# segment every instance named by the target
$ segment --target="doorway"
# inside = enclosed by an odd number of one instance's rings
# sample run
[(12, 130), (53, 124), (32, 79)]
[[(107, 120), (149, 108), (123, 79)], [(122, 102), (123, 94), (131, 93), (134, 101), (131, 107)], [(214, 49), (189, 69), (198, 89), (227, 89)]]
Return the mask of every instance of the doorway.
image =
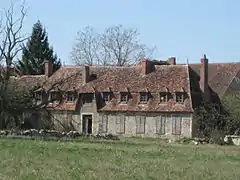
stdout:
[(82, 118), (82, 130), (83, 134), (92, 134), (92, 115), (83, 115)]

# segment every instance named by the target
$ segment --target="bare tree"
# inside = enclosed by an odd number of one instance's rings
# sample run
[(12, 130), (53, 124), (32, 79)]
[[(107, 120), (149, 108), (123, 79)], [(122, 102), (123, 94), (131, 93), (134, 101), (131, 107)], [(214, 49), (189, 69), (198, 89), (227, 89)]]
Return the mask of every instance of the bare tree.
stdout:
[(1, 64), (6, 64), (8, 68), (9, 66), (13, 65), (13, 60), (22, 49), (22, 45), (23, 43), (26, 39), (27, 38), (21, 35), (21, 31), (23, 27), (23, 22), (26, 16), (25, 2), (22, 3), (19, 10), (20, 12), (19, 16), (16, 19), (15, 16), (16, 10), (14, 6), (16, 5), (11, 0), (10, 7), (7, 9), (3, 9), (0, 16), (0, 56), (2, 61)]
[[(25, 2), (23, 2), (17, 10), (15, 7), (15, 3), (11, 0), (9, 8), (0, 10), (0, 62), (1, 66), (6, 66), (6, 68), (2, 67), (0, 69), (0, 128), (7, 124), (6, 123), (12, 119), (16, 121), (20, 112), (21, 114), (25, 105), (26, 107), (27, 97), (25, 99), (26, 93), (22, 94), (18, 88), (10, 83), (14, 80), (9, 78), (13, 71), (12, 67), (14, 59), (22, 49), (22, 44), (27, 38), (21, 35), (21, 31), (23, 27), (23, 22), (26, 16)], [(16, 18), (16, 13), (18, 15)]]
[(128, 28), (124, 28), (121, 24), (117, 26), (109, 27), (102, 33), (96, 33), (93, 28), (89, 27), (89, 26), (78, 32), (78, 36), (77, 36), (75, 45), (73, 47), (72, 54), (71, 52), (73, 61), (77, 64), (86, 64), (91, 65), (95, 64), (102, 65), (113, 65), (122, 66), (134, 64), (142, 57), (150, 57), (152, 54), (155, 48), (149, 48), (145, 45), (140, 43), (139, 36), (137, 29)]

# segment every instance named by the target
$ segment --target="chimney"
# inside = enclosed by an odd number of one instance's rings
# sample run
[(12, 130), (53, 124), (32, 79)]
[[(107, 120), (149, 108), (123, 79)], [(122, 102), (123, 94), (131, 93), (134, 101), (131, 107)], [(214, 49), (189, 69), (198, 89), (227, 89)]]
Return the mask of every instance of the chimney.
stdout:
[(83, 71), (82, 75), (83, 79), (83, 84), (85, 84), (89, 82), (90, 80), (90, 71), (89, 66), (83, 66)]
[(45, 70), (44, 74), (48, 77), (50, 77), (52, 74), (53, 69), (53, 65), (52, 60), (45, 60), (44, 63), (44, 69), (45, 67), (44, 72)]
[(203, 57), (201, 60), (200, 75), (200, 87), (203, 93), (203, 96), (204, 100), (208, 101), (209, 99), (209, 95), (208, 80), (208, 58), (207, 60), (205, 53)]
[(141, 71), (141, 75), (143, 75), (143, 76), (148, 74), (154, 71), (154, 63), (151, 61), (146, 59), (142, 59), (140, 62)]
[(176, 58), (175, 57), (171, 57), (169, 58), (168, 59), (168, 63), (171, 65), (176, 65)]

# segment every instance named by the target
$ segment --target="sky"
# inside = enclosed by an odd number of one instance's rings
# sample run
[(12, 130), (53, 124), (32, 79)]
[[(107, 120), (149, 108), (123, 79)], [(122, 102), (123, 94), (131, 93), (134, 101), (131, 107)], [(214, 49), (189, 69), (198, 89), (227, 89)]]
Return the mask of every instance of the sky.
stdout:
[[(47, 31), (49, 38), (49, 42), (64, 64), (73, 64), (70, 55), (78, 31), (89, 25), (95, 28), (99, 31), (103, 31), (107, 27), (121, 24), (127, 28), (137, 28), (140, 34), (141, 43), (143, 43), (150, 47), (156, 46), (157, 48), (153, 55), (154, 59), (166, 60), (167, 58), (172, 56), (177, 58), (177, 63), (187, 63), (187, 58), (189, 63), (199, 63), (202, 56), (206, 54), (210, 62), (240, 62), (240, 1), (238, 0), (120, 0), (67, 0), (25, 0), (28, 8), (28, 13), (24, 22), (23, 33), (30, 34), (34, 23), (38, 20), (42, 22)], [(8, 8), (10, 0), (1, 0), (0, 8)], [(16, 0), (16, 5), (22, 1)]]

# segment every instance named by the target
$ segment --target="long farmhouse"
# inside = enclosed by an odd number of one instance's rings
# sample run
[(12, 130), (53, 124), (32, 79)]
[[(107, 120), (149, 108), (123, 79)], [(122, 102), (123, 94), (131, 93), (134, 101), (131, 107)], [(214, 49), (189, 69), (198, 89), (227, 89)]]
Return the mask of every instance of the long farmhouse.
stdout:
[[(48, 102), (47, 107), (52, 114), (51, 119), (54, 121), (56, 128), (61, 129), (61, 124), (69, 125), (77, 131), (89, 134), (105, 133), (120, 134), (126, 136), (147, 136), (154, 137), (159, 136), (171, 138), (172, 137), (191, 137), (195, 136), (196, 130), (196, 123), (193, 117), (194, 110), (202, 101), (210, 101), (217, 104), (221, 103), (221, 99), (225, 94), (235, 91), (240, 91), (240, 81), (236, 81), (240, 78), (240, 63), (209, 63), (205, 55), (198, 64), (176, 64), (176, 58), (172, 57), (165, 61), (142, 59), (137, 65), (128, 67), (104, 66), (62, 66), (59, 70), (52, 74), (52, 64), (49, 60), (45, 62), (45, 75), (20, 76), (17, 81), (30, 88), (40, 84), (40, 88), (36, 93), (37, 103)], [(41, 128), (42, 119), (45, 117), (40, 113), (35, 113), (31, 115), (34, 128)]]

